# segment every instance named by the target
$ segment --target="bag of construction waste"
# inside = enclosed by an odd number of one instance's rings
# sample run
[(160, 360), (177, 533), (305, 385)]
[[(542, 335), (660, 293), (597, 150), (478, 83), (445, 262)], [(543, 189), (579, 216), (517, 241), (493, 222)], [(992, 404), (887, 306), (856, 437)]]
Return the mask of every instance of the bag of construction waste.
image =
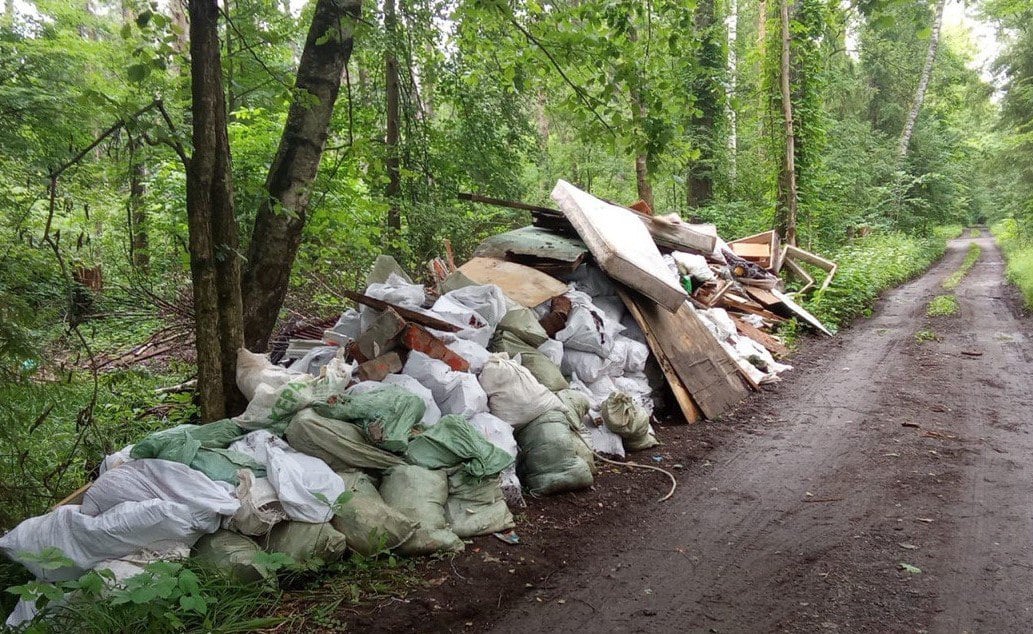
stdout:
[(235, 532), (223, 529), (201, 538), (194, 546), (192, 556), (212, 566), (231, 579), (245, 583), (253, 583), (276, 578), (265, 566), (255, 562), (255, 557), (263, 550), (254, 540)]
[(580, 438), (590, 447), (592, 452), (605, 456), (611, 456), (623, 459), (626, 455), (623, 439), (607, 427), (598, 419), (587, 424), (583, 430), (579, 432)]
[(516, 427), (523, 426), (548, 411), (562, 409), (562, 404), (550, 390), (539, 382), (529, 370), (508, 357), (505, 353), (493, 354), (477, 379), (488, 396), (489, 409), (493, 415)]
[(613, 383), (616, 390), (628, 395), (638, 405), (651, 415), (655, 407), (653, 399), (654, 389), (650, 386), (648, 377), (643, 373), (627, 373), (623, 376), (614, 378)]
[(272, 553), (282, 553), (288, 555), (298, 564), (310, 564), (314, 560), (318, 563), (329, 563), (340, 559), (346, 551), (346, 536), (338, 531), (328, 522), (322, 523), (310, 523), (298, 521), (287, 521), (279, 524), (272, 529), (264, 539), (265, 551)]
[(297, 373), (272, 363), (266, 355), (251, 352), (244, 348), (240, 348), (237, 353), (236, 382), (238, 387), (242, 393), (249, 401), (254, 398), (255, 393), (259, 385), (265, 385), (272, 389), (276, 389), (296, 378)]
[(536, 495), (545, 495), (585, 488), (592, 484), (593, 478), (590, 466), (578, 454), (577, 443), (581, 442), (570, 428), (568, 418), (560, 407), (541, 415), (514, 432), (520, 449), (517, 459), (517, 471), (521, 481), (529, 492)]
[(579, 291), (570, 291), (565, 296), (569, 298), (573, 305), (564, 328), (555, 333), (555, 339), (563, 343), (564, 347), (597, 354), (602, 357), (609, 357), (615, 338), (624, 328), (619, 321), (612, 320), (600, 309), (594, 305), (591, 298)]
[(431, 310), (446, 320), (464, 328), (479, 328), (487, 326), (492, 332), (506, 313), (508, 303), (501, 289), (495, 284), (462, 287), (445, 293), (435, 302)]
[(413, 437), (405, 454), (405, 459), (410, 463), (432, 469), (459, 467), (461, 472), (476, 480), (496, 476), (504, 469), (513, 463), (513, 457), (487, 440), (482, 434), (461, 416), (449, 415), (444, 417), (434, 426)]
[(256, 536), (264, 535), (276, 524), (287, 519), (287, 515), (274, 489), (267, 478), (256, 478), (250, 470), (241, 470), (239, 477), (240, 483), (236, 489), (236, 495), (241, 507), (231, 516), (223, 519), (222, 528), (235, 531), (245, 535)]
[(133, 501), (160, 500), (181, 504), (189, 509), (198, 527), (207, 532), (214, 532), (219, 526), (223, 516), (233, 516), (240, 509), (240, 501), (235, 498), (229, 485), (212, 480), (202, 473), (181, 463), (154, 459), (144, 459), (133, 461), (102, 474), (84, 494), (80, 510), (87, 515), (98, 516), (124, 502)]
[(561, 366), (564, 351), (562, 343), (554, 339), (549, 339), (538, 346), (537, 350), (543, 354), (554, 364), (558, 366)]
[(469, 423), (473, 427), (493, 445), (510, 455), (515, 460), (501, 472), (500, 478), (503, 495), (509, 505), (515, 508), (522, 508), (526, 506), (522, 493), (522, 487), (516, 472), (515, 458), (518, 452), (518, 446), (515, 439), (512, 426), (506, 422), (489, 413), (480, 413), (470, 418)]
[(256, 390), (254, 398), (250, 401), (244, 413), (232, 420), (247, 430), (266, 429), (281, 435), (295, 414), (307, 408), (335, 402), (342, 397), (350, 382), (354, 366), (339, 358), (335, 358), (323, 368), (319, 377), (301, 375), (276, 389), (261, 384)]
[(597, 471), (597, 467), (593, 453), (594, 447), (588, 439), (588, 428), (586, 424), (590, 408), (588, 398), (582, 393), (572, 389), (557, 391), (557, 396), (565, 406), (563, 410), (570, 428), (577, 436), (575, 446), (578, 454), (589, 466), (594, 475)]
[(533, 310), (523, 307), (517, 307), (508, 311), (499, 322), (496, 329), (496, 337), (500, 332), (510, 333), (529, 346), (536, 348), (549, 339), (548, 335), (538, 321), (537, 316)]
[(561, 371), (564, 376), (571, 377), (577, 376), (581, 381), (590, 383), (594, 382), (605, 376), (611, 376), (623, 369), (618, 366), (615, 372), (615, 363), (608, 357), (604, 358), (593, 352), (586, 352), (570, 348), (564, 348), (561, 364)]
[(379, 491), (385, 503), (418, 525), (415, 533), (398, 548), (401, 553), (409, 555), (423, 555), (441, 551), (456, 552), (463, 550), (463, 542), (448, 526), (444, 509), (448, 495), (448, 485), (447, 474), (442, 470), (431, 470), (415, 465), (400, 465), (387, 470), (381, 482)]
[(333, 327), (324, 332), (324, 339), (338, 344), (344, 346), (347, 342), (357, 340), (362, 331), (361, 328), (361, 317), (359, 312), (354, 309), (350, 308), (343, 312)]
[(485, 412), (489, 410), (488, 397), (475, 376), (467, 372), (458, 372), (453, 370), (445, 363), (418, 351), (410, 352), (402, 373), (413, 377), (422, 385), (430, 390), (443, 415), (457, 414), (468, 418), (479, 412)]
[(600, 414), (606, 427), (623, 438), (625, 447), (631, 452), (656, 447), (659, 443), (650, 431), (650, 415), (629, 396), (620, 392), (615, 392), (602, 403)]
[(590, 383), (582, 382), (578, 376), (572, 376), (570, 382), (571, 389), (578, 391), (585, 395), (589, 400), (591, 412), (598, 412), (603, 401), (613, 393), (616, 389), (613, 379), (609, 375), (604, 375), (595, 381)]
[(591, 264), (582, 264), (570, 274), (563, 277), (563, 281), (572, 282), (576, 290), (593, 297), (600, 296), (615, 295), (617, 290), (611, 278), (600, 268)]
[(403, 389), (417, 396), (423, 401), (425, 408), (424, 413), (419, 422), (421, 426), (428, 427), (436, 424), (441, 417), (440, 409), (434, 399), (432, 392), (413, 377), (403, 374), (388, 374), (381, 382), (388, 385), (393, 385)]
[(419, 525), (405, 515), (386, 504), (369, 476), (361, 471), (339, 471), (338, 474), (345, 483), (346, 489), (351, 494), (351, 498), (339, 508), (331, 523), (335, 529), (346, 536), (349, 548), (362, 555), (368, 557), (384, 551), (396, 549), (413, 535)]
[(518, 360), (521, 365), (529, 370), (534, 377), (543, 385), (551, 391), (556, 391), (568, 388), (569, 384), (565, 378), (560, 368), (550, 361), (548, 357), (510, 332), (504, 332), (498, 331), (492, 339), (491, 346), (491, 351), (497, 353), (503, 352), (508, 354), (510, 359)]
[(328, 521), (333, 514), (332, 507), (344, 491), (344, 483), (322, 459), (295, 450), (282, 440), (263, 430), (258, 430), (231, 445), (231, 449), (246, 454), (265, 466), (268, 479), (288, 517), (299, 521), (316, 523)]
[(212, 480), (227, 482), (234, 486), (238, 484), (238, 471), (243, 468), (252, 469), (259, 475), (265, 475), (263, 466), (246, 455), (228, 448), (235, 439), (242, 437), (245, 432), (230, 420), (223, 420), (199, 426), (186, 424), (152, 433), (134, 445), (129, 455), (135, 460), (151, 458), (182, 463), (204, 474)]
[(396, 305), (408, 308), (417, 308), (422, 307), (426, 300), (425, 288), (419, 284), (415, 284), (392, 271), (383, 283), (374, 282), (368, 285), (364, 295)]
[(680, 275), (691, 278), (698, 285), (717, 279), (716, 275), (710, 267), (705, 256), (676, 251), (670, 254), (675, 262)]
[(465, 538), (505, 531), (515, 526), (512, 514), (508, 508), (497, 476), (483, 479), (472, 478), (462, 471), (458, 471), (448, 476), (448, 496), (445, 509), (447, 519), (453, 532), (461, 538)]
[(375, 447), (367, 441), (361, 429), (354, 424), (321, 416), (310, 410), (304, 410), (295, 416), (285, 431), (285, 437), (290, 446), (303, 453), (318, 458), (335, 470), (354, 469), (364, 469), (381, 470), (404, 463), (404, 459)]
[(347, 392), (332, 403), (313, 405), (312, 410), (323, 416), (356, 424), (362, 428), (367, 439), (376, 446), (387, 451), (403, 453), (408, 444), (408, 438), (413, 426), (420, 421), (425, 411), (425, 405), (420, 397), (396, 385), (381, 385), (376, 389), (364, 392)]
[[(207, 517), (195, 518), (192, 509), (182, 504), (156, 499), (139, 502), (130, 501), (119, 504), (96, 516), (84, 514), (78, 504), (61, 506), (46, 514), (26, 519), (0, 538), (0, 553), (22, 564), (39, 579), (52, 582), (63, 581), (77, 578), (103, 561), (122, 558), (144, 549), (163, 550), (184, 544), (192, 546), (212, 525)], [(35, 556), (50, 548), (57, 548), (73, 564), (53, 567)]]
[(330, 346), (321, 346), (311, 349), (302, 357), (290, 364), (290, 370), (294, 372), (316, 376), (320, 374), (323, 367), (324, 367), (340, 353), (342, 349), (336, 345)]
[(488, 349), (474, 341), (469, 340), (456, 337), (449, 333), (443, 333), (436, 331), (431, 332), (446, 342), (446, 347), (457, 354), (469, 363), (469, 372), (475, 375), (479, 373), (490, 356)]

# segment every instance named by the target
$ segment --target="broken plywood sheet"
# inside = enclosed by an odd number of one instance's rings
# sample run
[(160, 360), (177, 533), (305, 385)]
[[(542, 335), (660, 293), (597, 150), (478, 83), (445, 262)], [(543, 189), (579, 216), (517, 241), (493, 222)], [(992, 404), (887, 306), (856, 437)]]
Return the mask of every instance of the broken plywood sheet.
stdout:
[[(646, 298), (622, 291), (621, 296), (634, 318), (649, 340), (655, 355), (665, 357), (676, 375), (706, 418), (716, 418), (743, 399), (750, 392), (740, 374), (737, 364), (703, 324), (689, 302), (684, 302), (675, 313), (661, 310)], [(674, 379), (668, 375), (669, 383)]]
[(708, 254), (712, 253), (715, 247), (717, 238), (716, 231), (713, 235), (698, 230), (695, 226), (684, 222), (675, 213), (664, 216), (650, 216), (639, 214), (640, 220), (645, 223), (656, 244), (664, 246), (675, 250), (690, 251)]
[(500, 287), (506, 296), (525, 307), (532, 308), (540, 304), (566, 292), (569, 288), (566, 284), (536, 269), (509, 261), (480, 257), (475, 257), (457, 269), (464, 275), (478, 284), (494, 284)]
[(805, 309), (779, 290), (772, 289), (772, 294), (780, 300), (784, 306), (786, 311), (798, 317), (806, 323), (820, 332), (828, 336), (833, 336), (831, 332), (815, 317)]
[(579, 239), (563, 235), (538, 227), (530, 226), (489, 237), (480, 244), (473, 253), (474, 257), (484, 257), (510, 261), (529, 266), (550, 275), (558, 276), (572, 273), (587, 257), (588, 250), (584, 243)]
[(566, 218), (571, 222), (601, 268), (613, 278), (643, 294), (671, 312), (678, 311), (689, 297), (667, 267), (649, 232), (640, 219), (640, 214), (605, 202), (575, 187), (566, 181), (559, 180), (552, 193), (552, 198), (558, 203)]

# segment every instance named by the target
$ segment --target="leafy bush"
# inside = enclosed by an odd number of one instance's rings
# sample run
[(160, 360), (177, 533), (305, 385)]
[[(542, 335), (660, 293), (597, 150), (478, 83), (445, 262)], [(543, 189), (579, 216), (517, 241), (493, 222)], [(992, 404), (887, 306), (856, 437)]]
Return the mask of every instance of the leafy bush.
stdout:
[(1007, 263), (1006, 271), (1007, 279), (1013, 284), (1017, 286), (1022, 293), (1027, 307), (1033, 308), (1033, 243), (1023, 237), (1018, 223), (1013, 219), (1005, 219), (991, 226), (991, 231), (996, 238), (1004, 253)]
[(948, 316), (956, 314), (959, 308), (957, 300), (955, 296), (951, 294), (939, 295), (929, 302), (927, 309), (927, 315), (931, 317)]
[(957, 227), (936, 230), (933, 237), (921, 238), (899, 233), (879, 233), (860, 238), (840, 249), (831, 259), (837, 262), (838, 268), (834, 281), (826, 290), (815, 293), (806, 303), (806, 307), (829, 326), (841, 327), (860, 315), (869, 315), (875, 301), (883, 290), (900, 284), (923, 271), (945, 251), (945, 236), (959, 236), (963, 228)]

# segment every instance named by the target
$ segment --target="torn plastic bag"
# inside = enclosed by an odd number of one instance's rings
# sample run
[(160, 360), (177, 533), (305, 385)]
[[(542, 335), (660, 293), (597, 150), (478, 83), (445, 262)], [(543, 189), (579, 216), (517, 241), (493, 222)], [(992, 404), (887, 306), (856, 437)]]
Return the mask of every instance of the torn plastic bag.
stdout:
[(134, 445), (129, 445), (114, 453), (107, 455), (102, 461), (98, 468), (99, 475), (103, 474), (107, 471), (132, 461), (131, 452)]
[(565, 295), (572, 300), (573, 306), (567, 320), (566, 326), (555, 334), (555, 339), (563, 343), (564, 347), (598, 354), (603, 357), (608, 357), (612, 349), (614, 338), (624, 329), (619, 321), (610, 320), (601, 309), (595, 306), (587, 295), (573, 290)]
[(508, 354), (510, 359), (517, 360), (521, 365), (529, 370), (535, 379), (551, 391), (556, 391), (568, 388), (569, 384), (565, 378), (560, 368), (534, 347), (529, 345), (510, 332), (498, 331), (491, 341), (491, 348), (494, 353), (503, 352)]
[(290, 370), (296, 372), (315, 376), (319, 375), (323, 367), (336, 357), (341, 350), (340, 346), (322, 346), (311, 349), (303, 356), (290, 365)]
[(297, 563), (304, 564), (316, 560), (327, 563), (341, 559), (346, 549), (346, 536), (334, 529), (330, 522), (320, 523), (311, 523), (299, 521), (286, 521), (275, 526), (264, 539), (264, 546), (267, 552), (287, 554)]
[(562, 343), (553, 339), (549, 339), (537, 347), (537, 350), (543, 354), (556, 366), (560, 366), (562, 362), (563, 352), (564, 351)]
[(692, 254), (678, 251), (673, 251), (670, 256), (675, 260), (680, 275), (689, 277), (696, 282), (701, 284), (716, 279), (716, 275), (709, 266), (705, 257), (701, 255)]
[[(518, 448), (511, 425), (495, 416), (489, 413), (479, 413), (470, 418), (469, 423), (483, 435), (488, 441), (514, 458), (518, 455)], [(515, 461), (501, 472), (501, 485), (504, 497), (510, 506), (520, 508), (526, 506), (522, 494), (522, 487), (516, 472)]]
[(475, 376), (467, 372), (457, 372), (448, 367), (444, 362), (431, 358), (425, 354), (417, 351), (411, 351), (402, 372), (414, 378), (431, 391), (443, 415), (456, 414), (469, 418), (477, 413), (488, 411), (488, 397)]
[(496, 327), (507, 311), (507, 301), (501, 289), (492, 283), (487, 285), (468, 286), (447, 292), (436, 301), (431, 310), (450, 322), (465, 328), (478, 328), (486, 326), (493, 332)]
[(351, 498), (339, 508), (331, 522), (334, 528), (346, 536), (349, 548), (362, 555), (369, 557), (386, 550), (394, 550), (410, 538), (417, 528), (417, 524), (401, 513), (386, 504), (369, 476), (361, 471), (341, 471), (337, 473), (345, 483), (347, 491), (352, 494)]
[(448, 476), (448, 496), (445, 507), (447, 519), (454, 533), (461, 538), (465, 538), (505, 531), (516, 526), (513, 517), (507, 506), (498, 477), (481, 480), (471, 479), (461, 471)]
[(524, 425), (548, 411), (562, 408), (562, 404), (552, 392), (535, 379), (532, 373), (517, 362), (509, 359), (505, 353), (493, 354), (478, 378), (488, 396), (489, 408), (492, 414), (516, 427)]
[(547, 334), (540, 324), (533, 310), (521, 306), (508, 311), (497, 325), (496, 336), (501, 332), (510, 333), (532, 348), (536, 348), (549, 339)]
[(436, 424), (441, 417), (441, 413), (437, 404), (434, 400), (432, 392), (412, 377), (404, 374), (390, 374), (384, 377), (382, 383), (397, 386), (419, 397), (424, 403), (425, 408), (424, 413), (419, 422), (423, 426), (428, 427)]
[(434, 426), (413, 437), (405, 454), (406, 460), (410, 463), (432, 469), (459, 467), (461, 472), (474, 479), (483, 479), (496, 476), (504, 469), (513, 463), (513, 457), (487, 440), (481, 433), (461, 416), (449, 415), (444, 417)]
[(648, 379), (644, 373), (629, 373), (621, 377), (614, 378), (613, 383), (616, 390), (625, 394), (632, 398), (633, 401), (651, 415), (655, 407), (653, 396), (654, 390), (649, 384)]
[(591, 298), (593, 303), (604, 315), (609, 320), (619, 324), (623, 318), (626, 312), (626, 308), (622, 300), (617, 295), (602, 295)]
[(334, 326), (329, 331), (339, 336), (339, 339), (344, 339), (353, 341), (357, 339), (361, 333), (361, 317), (359, 312), (354, 309), (350, 308), (343, 312)]
[(219, 526), (222, 516), (231, 516), (239, 510), (240, 502), (232, 495), (232, 489), (227, 484), (213, 481), (202, 473), (178, 462), (153, 459), (136, 460), (102, 474), (84, 494), (81, 509), (86, 515), (97, 516), (124, 502), (131, 501), (162, 500), (180, 504), (189, 509), (195, 526), (206, 532), (214, 532)]
[(253, 353), (244, 348), (240, 348), (237, 353), (236, 382), (238, 387), (247, 400), (254, 399), (255, 392), (261, 384), (273, 389), (279, 388), (298, 376), (295, 372), (274, 364), (263, 354)]
[(333, 469), (368, 469), (379, 470), (405, 463), (400, 457), (377, 448), (370, 444), (359, 427), (351, 423), (323, 417), (309, 410), (304, 410), (296, 415), (286, 430), (285, 437), (291, 446), (302, 453), (319, 458)]
[(266, 567), (256, 562), (255, 557), (263, 551), (257, 542), (243, 535), (225, 529), (203, 537), (194, 545), (193, 556), (213, 566), (224, 575), (234, 580), (245, 583), (253, 583), (276, 578)]
[(316, 457), (298, 452), (283, 441), (262, 429), (251, 433), (232, 445), (232, 449), (248, 455), (265, 466), (269, 481), (289, 519), (316, 523), (328, 521), (333, 514), (331, 507), (344, 491), (344, 484), (325, 462)]
[(447, 474), (442, 470), (430, 470), (414, 465), (401, 465), (387, 470), (381, 482), (379, 491), (385, 503), (401, 513), (420, 527), (399, 548), (400, 553), (412, 555), (422, 555), (440, 551), (457, 552), (463, 550), (463, 542), (448, 526), (444, 508), (448, 495)]
[(360, 392), (347, 392), (332, 403), (322, 403), (313, 405), (312, 410), (320, 414), (335, 419), (354, 423), (362, 428), (368, 440), (380, 448), (390, 452), (403, 453), (408, 443), (408, 438), (413, 426), (419, 422), (425, 411), (425, 405), (420, 397), (396, 385), (381, 384), (376, 389)]
[(624, 368), (624, 374), (636, 373), (640, 373), (644, 372), (650, 353), (648, 346), (644, 343), (632, 339), (621, 334), (617, 336), (615, 344), (626, 348)]
[(304, 375), (274, 390), (261, 385), (243, 414), (233, 419), (238, 424), (246, 429), (267, 429), (281, 435), (295, 414), (308, 407), (315, 407), (336, 401), (342, 397), (350, 382), (354, 366), (347, 363), (342, 358), (335, 358), (324, 367), (319, 377), (312, 377)]
[(517, 469), (521, 481), (531, 494), (544, 495), (580, 489), (590, 486), (593, 480), (590, 466), (579, 456), (576, 444), (581, 442), (574, 434), (563, 411), (548, 411), (516, 431), (515, 436), (520, 448), (518, 456)]
[(590, 411), (598, 412), (603, 401), (612, 393), (616, 390), (614, 382), (612, 378), (604, 375), (594, 382), (588, 383), (583, 382), (577, 377), (572, 377), (570, 382), (571, 388), (582, 393), (588, 398), (590, 405)]
[(623, 438), (625, 446), (628, 450), (633, 451), (643, 450), (657, 446), (659, 443), (650, 431), (649, 413), (635, 403), (632, 398), (622, 392), (614, 392), (602, 405), (600, 413), (605, 426)]
[[(39, 579), (52, 582), (76, 579), (102, 561), (121, 558), (143, 549), (162, 550), (182, 544), (193, 544), (210, 527), (208, 522), (197, 523), (190, 508), (177, 503), (154, 499), (141, 502), (124, 502), (95, 517), (82, 513), (79, 505), (61, 506), (46, 514), (24, 520), (12, 530), (0, 538), (0, 552), (23, 565)], [(26, 553), (35, 555), (50, 547), (59, 549), (73, 564), (52, 569), (22, 555)]]
[(245, 535), (258, 536), (264, 535), (276, 524), (287, 519), (287, 515), (279, 501), (275, 490), (266, 478), (255, 478), (250, 470), (241, 470), (239, 477), (240, 482), (236, 490), (236, 496), (240, 503), (240, 508), (233, 516), (224, 518), (222, 525), (223, 529), (233, 530)]
[(392, 272), (384, 283), (372, 283), (366, 288), (365, 295), (393, 304), (409, 308), (420, 308), (426, 300), (425, 288), (419, 284), (413, 284), (397, 274)]
[[(570, 377), (576, 376), (583, 381), (594, 382), (604, 376), (609, 376), (615, 373), (615, 363), (608, 357), (604, 358), (593, 352), (586, 352), (570, 348), (564, 348), (561, 366), (561, 370), (564, 375)], [(618, 370), (624, 369), (618, 366)]]
[(614, 456), (622, 459), (626, 456), (623, 439), (603, 424), (597, 425), (593, 422), (585, 426), (584, 430), (579, 432), (579, 434), (586, 444), (596, 453), (606, 456)]
[(182, 463), (204, 474), (210, 479), (229, 483), (235, 486), (238, 482), (237, 472), (242, 468), (254, 469), (258, 475), (264, 475), (263, 466), (244, 454), (225, 448), (236, 438), (242, 437), (244, 431), (227, 419), (200, 426), (194, 425), (181, 425), (173, 428), (152, 433), (136, 444), (130, 452), (130, 456), (136, 460), (152, 458)]

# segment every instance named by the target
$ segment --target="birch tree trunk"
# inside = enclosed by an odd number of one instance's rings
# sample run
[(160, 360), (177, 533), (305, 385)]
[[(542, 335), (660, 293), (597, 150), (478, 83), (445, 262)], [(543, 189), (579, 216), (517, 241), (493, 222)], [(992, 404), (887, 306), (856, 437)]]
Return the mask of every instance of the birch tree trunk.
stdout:
[(345, 68), (353, 48), (353, 25), (360, 16), (362, 0), (318, 0), (298, 68), (293, 100), (276, 155), (272, 161), (265, 185), (267, 194), (258, 211), (248, 251), (248, 261), (243, 280), (245, 344), (252, 351), (265, 351), (288, 289), (291, 269), (301, 242), (312, 185), (317, 173), (327, 138), (331, 118)]
[(910, 141), (922, 106), (936, 57), (942, 22), (943, 13), (946, 0), (938, 0), (935, 9), (935, 14), (926, 58), (913, 101), (903, 128), (898, 147), (898, 153), (901, 159), (906, 158), (909, 148)]

